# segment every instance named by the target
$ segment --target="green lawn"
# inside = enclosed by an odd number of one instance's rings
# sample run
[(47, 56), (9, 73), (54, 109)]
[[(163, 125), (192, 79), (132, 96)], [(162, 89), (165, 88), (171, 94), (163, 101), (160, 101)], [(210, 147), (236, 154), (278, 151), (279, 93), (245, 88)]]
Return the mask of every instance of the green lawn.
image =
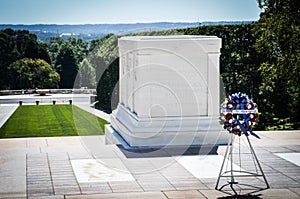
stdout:
[(25, 106), (19, 106), (18, 108), (10, 118), (0, 130), (0, 138), (10, 138), (33, 137), (41, 137), (64, 136), (91, 135), (100, 135), (104, 134), (104, 125), (108, 123), (106, 121), (87, 112), (75, 106), (71, 105), (27, 105)]

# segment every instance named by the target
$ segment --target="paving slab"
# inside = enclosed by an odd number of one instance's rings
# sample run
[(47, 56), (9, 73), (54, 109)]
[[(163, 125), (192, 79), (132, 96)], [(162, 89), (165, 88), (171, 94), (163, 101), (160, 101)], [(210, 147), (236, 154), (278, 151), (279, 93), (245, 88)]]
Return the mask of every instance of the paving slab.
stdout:
[[(161, 152), (156, 152), (151, 154), (144, 150), (138, 151), (126, 151), (116, 145), (104, 145), (104, 136), (89, 136), (87, 137), (62, 137), (38, 138), (0, 139), (0, 198), (99, 198), (181, 198), (190, 198), (196, 196), (204, 198), (225, 198), (227, 194), (214, 190), (216, 182), (216, 176), (204, 177), (210, 173), (196, 174), (179, 162), (180, 158), (188, 160), (191, 156), (191, 152), (180, 156), (172, 150)], [(281, 134), (277, 132), (258, 132), (265, 141), (265, 145), (258, 139), (251, 140), (256, 151), (271, 188), (258, 193), (260, 198), (300, 198), (300, 167), (297, 162), (300, 151), (300, 131), (288, 131)], [(128, 180), (112, 180), (108, 178), (100, 178), (101, 180), (93, 182), (79, 180), (72, 162), (89, 161), (95, 161), (101, 159), (102, 164), (109, 168), (112, 173), (124, 172), (133, 176)], [(192, 165), (196, 171), (201, 169), (200, 173), (210, 169), (209, 164), (219, 164), (220, 161), (212, 159), (208, 161), (211, 157), (221, 156), (227, 148), (220, 147), (217, 155), (211, 156), (192, 153), (193, 157), (198, 161), (191, 161), (187, 163)], [(87, 173), (103, 172), (103, 168), (93, 169), (91, 165), (83, 166), (82, 174)], [(240, 167), (244, 169), (250, 169), (250, 161), (245, 157), (241, 157), (245, 164)], [(234, 159), (234, 163), (238, 163), (238, 159)], [(248, 182), (241, 179), (240, 182)]]
[(82, 194), (85, 195), (89, 194), (112, 193), (112, 190), (109, 184), (107, 183), (109, 182), (104, 182), (102, 183), (80, 183), (80, 186)]
[(174, 186), (176, 190), (188, 190), (195, 189), (193, 190), (202, 189), (208, 189), (207, 185), (202, 182), (199, 180), (177, 180), (175, 181), (176, 180), (169, 182)]
[(292, 188), (288, 189), (300, 196), (300, 188)]
[(225, 197), (229, 195), (225, 194), (222, 192), (215, 190), (199, 190), (199, 192), (203, 195), (204, 195), (205, 198), (210, 199), (215, 199)]
[(166, 180), (154, 181), (147, 181), (137, 180), (137, 181), (144, 191), (148, 192), (151, 191), (155, 191), (172, 190), (176, 190), (176, 189), (171, 183)]
[(124, 165), (119, 159), (105, 159), (107, 160), (103, 161), (100, 159), (81, 159), (79, 160), (71, 160), (71, 163), (76, 176), (77, 180), (79, 183), (86, 182), (102, 182), (123, 181), (133, 181), (135, 180), (131, 174)]
[(184, 191), (165, 191), (164, 193), (167, 197), (169, 199), (180, 199), (184, 198), (195, 199), (201, 199), (201, 198), (205, 199), (206, 197), (197, 190), (186, 190)]
[(114, 181), (110, 181), (112, 182), (108, 182), (113, 192), (142, 192), (144, 191), (140, 185), (137, 181), (126, 181), (128, 182), (120, 181), (118, 182)]
[(2, 127), (15, 111), (18, 107), (18, 105), (11, 105), (13, 104), (7, 105), (1, 105), (0, 103), (0, 128)]
[(296, 165), (300, 167), (300, 153), (276, 153), (274, 154)]
[(26, 189), (26, 180), (25, 176), (17, 176), (15, 177), (0, 177), (0, 198), (5, 198), (14, 197), (18, 198), (25, 197), (27, 196)]
[(167, 199), (167, 197), (161, 192), (146, 192), (142, 193), (138, 192), (139, 193), (122, 193), (104, 194), (87, 195), (83, 195), (77, 196), (79, 195), (72, 196), (66, 195), (65, 199), (128, 199), (132, 198), (145, 199)]
[[(224, 157), (219, 155), (195, 155), (191, 156), (183, 156), (177, 160), (185, 169), (191, 173), (196, 177), (200, 179), (205, 178), (217, 178), (223, 161)], [(240, 170), (241, 168), (235, 164), (234, 165), (234, 169), (236, 170)]]
[(43, 197), (39, 196), (30, 196), (27, 198), (25, 199), (42, 199), (40, 198), (45, 199), (64, 199), (64, 196), (62, 195), (57, 195), (55, 196), (41, 196)]
[(262, 191), (262, 193), (261, 193), (263, 197), (264, 198), (268, 199), (269, 198), (279, 198), (277, 199), (281, 198), (294, 199), (299, 199), (299, 195), (288, 189), (270, 189), (268, 190)]

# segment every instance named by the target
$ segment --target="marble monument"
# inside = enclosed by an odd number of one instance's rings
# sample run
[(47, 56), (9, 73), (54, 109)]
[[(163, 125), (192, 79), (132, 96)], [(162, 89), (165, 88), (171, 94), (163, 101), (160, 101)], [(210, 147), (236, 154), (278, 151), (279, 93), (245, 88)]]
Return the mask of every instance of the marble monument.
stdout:
[(106, 126), (105, 130), (107, 143), (113, 142), (117, 138), (132, 147), (163, 147), (217, 145), (227, 143), (228, 139), (219, 122), (220, 90), (220, 81), (219, 62), (221, 43), (221, 39), (214, 36), (143, 36), (121, 37), (118, 41), (120, 58), (119, 79), (119, 103), (117, 108), (111, 115), (111, 124)]

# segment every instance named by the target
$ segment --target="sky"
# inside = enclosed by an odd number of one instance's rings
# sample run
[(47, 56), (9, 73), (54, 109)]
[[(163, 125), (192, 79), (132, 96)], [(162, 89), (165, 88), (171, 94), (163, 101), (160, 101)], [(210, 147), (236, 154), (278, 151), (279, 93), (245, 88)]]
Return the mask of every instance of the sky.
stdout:
[(258, 21), (261, 10), (258, 7), (257, 0), (0, 0), (0, 24), (90, 24), (113, 23), (173, 22), (192, 22), (215, 21)]

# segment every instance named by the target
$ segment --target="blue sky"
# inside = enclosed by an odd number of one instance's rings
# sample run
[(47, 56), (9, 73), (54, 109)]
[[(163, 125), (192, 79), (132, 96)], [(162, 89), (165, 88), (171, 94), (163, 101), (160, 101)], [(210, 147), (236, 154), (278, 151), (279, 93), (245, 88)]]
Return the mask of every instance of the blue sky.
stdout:
[(259, 19), (259, 15), (261, 11), (258, 7), (256, 0), (0, 0), (0, 24), (84, 24), (107, 23), (125, 23), (148, 22), (159, 22), (163, 21), (172, 22), (187, 22), (220, 21), (235, 21), (250, 20), (255, 21)]

